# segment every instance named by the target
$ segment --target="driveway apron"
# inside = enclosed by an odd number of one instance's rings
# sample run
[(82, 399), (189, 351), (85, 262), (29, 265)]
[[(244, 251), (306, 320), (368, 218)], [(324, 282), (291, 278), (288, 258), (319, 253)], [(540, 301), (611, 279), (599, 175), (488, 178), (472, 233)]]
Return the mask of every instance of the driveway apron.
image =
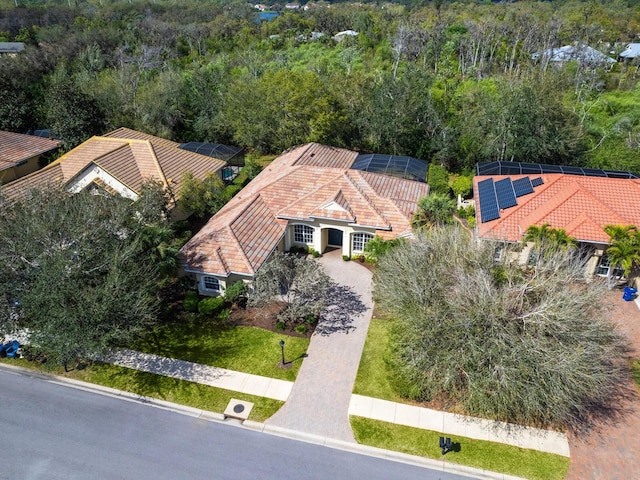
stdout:
[(340, 249), (324, 255), (319, 261), (336, 284), (331, 288), (329, 303), (312, 337), (307, 353), (287, 402), (267, 423), (273, 425), (331, 438), (355, 442), (354, 436), (350, 426), (348, 412), (350, 400), (373, 308), (371, 293), (371, 272), (357, 262), (342, 260)]

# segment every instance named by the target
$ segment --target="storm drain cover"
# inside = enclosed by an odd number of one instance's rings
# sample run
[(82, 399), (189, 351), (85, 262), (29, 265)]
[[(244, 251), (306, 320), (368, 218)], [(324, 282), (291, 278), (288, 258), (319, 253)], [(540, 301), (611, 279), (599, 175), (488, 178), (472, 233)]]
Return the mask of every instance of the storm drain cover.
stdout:
[(241, 400), (235, 399), (231, 399), (227, 407), (224, 412), (225, 418), (233, 418), (241, 420), (247, 420), (253, 407), (253, 403)]

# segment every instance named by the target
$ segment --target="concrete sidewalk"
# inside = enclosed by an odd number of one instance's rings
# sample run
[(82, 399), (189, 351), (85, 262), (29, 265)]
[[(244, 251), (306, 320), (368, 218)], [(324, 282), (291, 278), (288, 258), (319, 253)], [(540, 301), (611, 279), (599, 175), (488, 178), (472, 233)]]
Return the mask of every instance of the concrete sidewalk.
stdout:
[(349, 413), (351, 415), (369, 418), (386, 422), (440, 432), (447, 435), (454, 435), (474, 439), (494, 442), (570, 457), (570, 452), (567, 436), (563, 433), (484, 419), (471, 417), (368, 397), (353, 394), (351, 398)]
[[(569, 447), (567, 436), (563, 433), (520, 426), (512, 424), (465, 416), (353, 394), (350, 398), (348, 414), (401, 425), (441, 432), (448, 435), (488, 441), (565, 456), (569, 457)], [(125, 367), (238, 392), (284, 401), (288, 399), (293, 387), (293, 382), (264, 377), (128, 350), (123, 350), (102, 359), (106, 362)], [(297, 429), (307, 434), (315, 433)]]
[(264, 377), (215, 367), (128, 350), (121, 350), (104, 358), (103, 361), (112, 364), (133, 369), (229, 390), (283, 401), (287, 400), (293, 387), (293, 382)]

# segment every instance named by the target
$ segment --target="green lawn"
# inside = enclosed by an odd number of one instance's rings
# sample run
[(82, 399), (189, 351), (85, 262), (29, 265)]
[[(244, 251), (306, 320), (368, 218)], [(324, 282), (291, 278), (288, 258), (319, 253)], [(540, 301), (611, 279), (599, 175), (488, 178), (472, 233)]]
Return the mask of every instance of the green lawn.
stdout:
[(273, 415), (284, 403), (280, 401), (207, 386), (190, 382), (138, 371), (113, 365), (97, 363), (80, 370), (73, 370), (67, 373), (63, 372), (62, 367), (49, 363), (40, 365), (21, 359), (6, 359), (0, 359), (0, 362), (37, 370), (43, 372), (75, 379), (109, 387), (192, 407), (219, 413), (224, 411), (231, 398), (253, 402), (254, 406), (249, 417), (252, 420), (261, 422)]
[(396, 393), (392, 381), (395, 375), (386, 360), (388, 355), (390, 331), (393, 324), (393, 320), (373, 318), (370, 324), (354, 387), (354, 393), (366, 396), (398, 402), (403, 402), (402, 397)]
[[(459, 445), (459, 450), (447, 453), (444, 459), (450, 462), (537, 480), (559, 480), (565, 478), (570, 462), (569, 458), (561, 456), (490, 442), (458, 437), (451, 437), (453, 443)], [(429, 458), (443, 459), (439, 446), (440, 433), (432, 431), (398, 425), (360, 417), (351, 416), (350, 421), (356, 439), (359, 443), (381, 448)]]
[(634, 379), (639, 388), (640, 388), (640, 360), (635, 360), (630, 362), (631, 371)]
[[(294, 381), (309, 344), (309, 338), (291, 337), (255, 327), (230, 327), (212, 320), (196, 320), (190, 321), (177, 321), (157, 327), (142, 340), (135, 343), (131, 348), (144, 352), (247, 373), (285, 380)], [(285, 360), (292, 363), (290, 370), (277, 367), (281, 360), (280, 340), (285, 340)]]

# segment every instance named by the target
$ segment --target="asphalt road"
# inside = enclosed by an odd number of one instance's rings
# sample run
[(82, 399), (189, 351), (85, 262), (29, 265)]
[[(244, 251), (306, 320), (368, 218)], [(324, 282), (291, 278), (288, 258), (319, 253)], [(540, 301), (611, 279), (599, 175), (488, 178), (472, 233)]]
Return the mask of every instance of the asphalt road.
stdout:
[(265, 434), (216, 422), (211, 422), (155, 407), (52, 383), (40, 379), (0, 370), (0, 479), (15, 480), (129, 479), (134, 480), (262, 479), (293, 480), (383, 479), (460, 480), (467, 478)]

